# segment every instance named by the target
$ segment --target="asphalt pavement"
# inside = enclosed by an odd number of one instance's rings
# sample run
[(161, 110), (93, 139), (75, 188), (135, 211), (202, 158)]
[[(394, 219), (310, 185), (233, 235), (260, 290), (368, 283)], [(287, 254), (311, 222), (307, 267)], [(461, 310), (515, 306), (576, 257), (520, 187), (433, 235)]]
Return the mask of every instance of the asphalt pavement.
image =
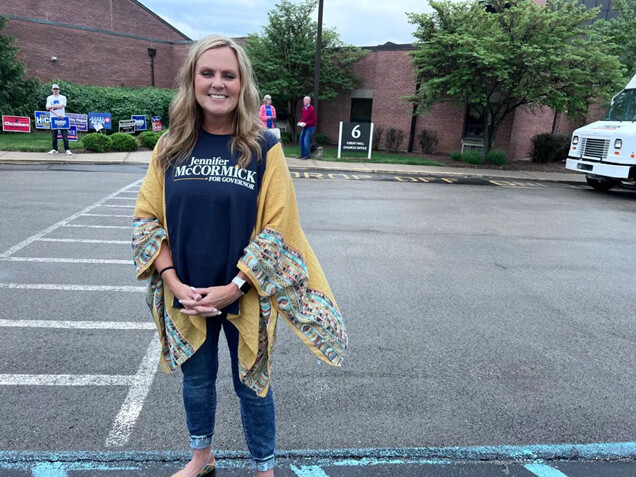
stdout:
[[(319, 170), (364, 174), (415, 174), (428, 176), (461, 177), (482, 177), (497, 179), (506, 179), (527, 181), (574, 182), (586, 183), (584, 174), (577, 174), (564, 171), (563, 173), (526, 171), (515, 171), (491, 169), (479, 169), (448, 167), (424, 166), (401, 164), (387, 164), (360, 162), (342, 162), (322, 161), (317, 159), (303, 160), (287, 156), (288, 167), (295, 170)], [(151, 151), (118, 152), (98, 153), (79, 153), (69, 156), (62, 154), (51, 155), (41, 152), (24, 152), (0, 151), (0, 164), (91, 164), (114, 165), (148, 164), (151, 158)]]
[[(329, 450), (311, 450), (301, 454), (297, 451), (282, 451), (278, 457), (277, 475), (283, 477), (336, 477), (381, 476), (492, 477), (501, 475), (523, 477), (623, 477), (636, 476), (636, 443), (630, 441), (630, 432), (626, 429), (622, 442), (599, 444), (580, 444), (474, 447), (468, 446), (415, 448), (406, 446), (394, 449), (384, 447)], [(100, 177), (100, 185), (105, 191), (93, 191), (96, 186), (66, 194), (63, 200), (56, 200), (59, 184), (42, 181), (47, 187), (37, 193), (46, 193), (50, 201), (49, 220), (57, 223), (51, 227), (49, 223), (33, 223), (29, 232), (25, 217), (29, 214), (23, 213), (23, 223), (18, 227), (3, 232), (7, 237), (1, 251), (8, 246), (13, 246), (4, 253), (7, 267), (14, 266), (10, 271), (26, 283), (37, 272), (41, 275), (45, 261), (50, 259), (37, 256), (24, 256), (18, 251), (36, 242), (42, 245), (42, 253), (62, 252), (61, 247), (71, 247), (80, 255), (90, 250), (94, 256), (95, 250), (79, 242), (110, 242), (98, 248), (105, 255), (97, 258), (110, 268), (119, 265), (119, 247), (126, 240), (116, 234), (129, 232), (115, 220), (124, 222), (133, 199), (135, 187), (129, 182), (139, 178), (127, 176), (110, 184), (108, 178)], [(188, 456), (187, 452), (137, 451), (90, 451), (87, 443), (68, 446), (83, 451), (57, 452), (0, 451), (0, 477), (33, 476), (38, 477), (121, 476), (135, 476), (146, 477), (170, 474), (180, 468)], [(287, 158), (290, 168), (308, 179), (356, 177), (391, 175), (399, 177), (398, 181), (416, 182), (418, 177), (435, 177), (446, 183), (454, 183), (452, 178), (491, 178), (493, 182), (516, 181), (528, 183), (585, 183), (584, 176), (570, 173), (543, 173), (478, 169), (447, 168), (424, 166), (360, 163), (342, 163), (314, 160), (305, 161), (293, 158)], [(139, 165), (129, 174), (134, 175), (150, 160), (150, 152), (90, 154), (76, 154), (69, 156), (34, 153), (0, 152), (0, 164), (77, 164), (79, 169), (84, 165)], [(111, 277), (103, 271), (95, 283), (81, 283), (87, 291), (77, 291), (77, 278), (70, 267), (84, 264), (81, 258), (69, 258), (66, 262), (54, 262), (50, 264), (54, 272), (65, 277), (63, 285), (70, 289), (69, 293), (88, 293)], [(225, 451), (218, 454), (222, 475), (237, 476), (251, 475), (245, 453)], [(114, 364), (111, 357), (103, 356), (104, 369), (96, 369), (101, 373), (108, 373), (108, 360), (125, 374), (112, 377), (123, 380), (142, 372), (135, 370), (139, 360), (123, 354)], [(130, 322), (125, 323), (132, 331), (126, 332), (130, 339), (145, 345), (151, 331), (135, 321), (136, 317), (126, 317)], [(9, 367), (25, 372), (51, 372), (51, 364), (38, 355), (28, 363), (30, 367), (19, 368), (21, 361), (11, 362)], [(16, 392), (14, 404), (5, 402), (8, 409), (17, 403), (36, 408), (46, 397), (30, 390), (29, 394)], [(34, 193), (27, 187), (16, 187), (15, 198), (20, 207), (42, 207), (42, 200), (31, 205), (27, 198)], [(96, 333), (87, 323), (78, 322), (78, 333), (86, 333), (86, 347), (99, 349)], [(124, 399), (124, 395), (104, 394), (100, 408), (105, 408), (114, 415), (118, 409), (111, 410), (111, 401), (118, 405)], [(75, 379), (80, 379), (88, 364), (82, 359), (67, 361)], [(51, 334), (34, 335), (30, 333), (36, 349), (50, 349), (56, 343), (46, 340)], [(19, 344), (27, 334), (20, 334), (21, 329), (13, 322), (16, 348), (6, 352), (6, 356), (19, 356)], [(28, 300), (14, 302), (11, 308), (16, 316), (29, 316)], [(122, 282), (113, 275), (113, 285), (117, 284), (124, 292), (136, 292), (130, 288), (137, 282)], [(102, 222), (105, 213), (111, 213), (112, 225), (102, 226), (103, 231), (96, 228), (97, 218)], [(74, 302), (73, 295), (65, 304), (81, 315), (83, 301)], [(76, 432), (70, 427), (59, 431), (66, 433), (68, 442), (72, 444)], [(458, 223), (446, 216), (445, 227), (458, 227)], [(118, 342), (128, 338), (113, 331), (108, 331)], [(304, 203), (315, 202), (324, 191), (309, 197)], [(16, 175), (13, 180), (33, 186), (39, 183), (28, 182)], [(120, 305), (129, 310), (142, 306), (127, 303)], [(122, 347), (129, 349), (136, 348), (132, 343), (122, 342)], [(52, 408), (47, 411), (53, 416), (61, 410)], [(497, 265), (502, 270), (509, 269), (509, 263)], [(321, 240), (317, 234), (314, 243), (320, 248)], [(80, 212), (76, 212), (80, 207), (97, 200)], [(82, 349), (78, 349), (78, 356), (89, 355)], [(422, 200), (412, 206), (419, 207), (428, 201)], [(27, 293), (25, 290), (12, 289), (12, 293)], [(458, 442), (458, 436), (450, 436), (449, 441)], [(27, 231), (31, 238), (20, 242)], [(468, 282), (463, 292), (471, 294)], [(621, 207), (632, 209), (627, 200)], [(374, 209), (383, 208), (382, 204), (375, 202)], [(371, 211), (367, 210), (361, 217), (370, 217)], [(95, 409), (86, 409), (87, 414), (97, 413)], [(403, 212), (406, 217), (414, 211), (409, 209)], [(608, 238), (614, 234), (611, 227), (607, 232)], [(90, 192), (97, 198), (83, 197)], [(54, 209), (59, 218), (51, 219)], [(303, 449), (307, 447), (300, 441), (297, 446)], [(339, 235), (341, 240), (347, 239), (340, 230)], [(46, 313), (52, 311), (47, 300)], [(114, 234), (107, 237), (101, 236), (106, 232)], [(5, 207), (11, 205), (6, 196)], [(589, 240), (584, 240), (585, 247), (589, 247)], [(410, 188), (403, 193), (414, 194)], [(429, 238), (429, 248), (435, 240)], [(66, 421), (74, 423), (72, 415)], [(316, 228), (323, 222), (318, 218)], [(500, 197), (504, 197), (509, 193), (501, 192)], [(435, 215), (432, 206), (428, 213)], [(76, 236), (81, 230), (83, 239)], [(4, 425), (10, 420), (6, 414)], [(553, 431), (545, 425), (548, 434)], [(92, 231), (101, 235), (88, 235)], [(476, 304), (478, 299), (468, 299)], [(48, 326), (58, 326), (53, 321)], [(629, 422), (629, 417), (625, 416), (624, 422)], [(616, 220), (625, 219), (621, 214)], [(614, 326), (619, 318), (614, 317)], [(536, 439), (543, 443), (547, 439)], [(70, 202), (73, 197), (78, 203)], [(500, 224), (502, 230), (508, 227)], [(338, 288), (345, 291), (345, 285)], [(392, 418), (399, 421), (399, 415)], [(533, 200), (539, 195), (532, 194)], [(361, 219), (360, 226), (366, 225)], [(59, 326), (67, 326), (66, 321)], [(147, 419), (156, 423), (157, 419)], [(529, 241), (525, 235), (522, 240)]]

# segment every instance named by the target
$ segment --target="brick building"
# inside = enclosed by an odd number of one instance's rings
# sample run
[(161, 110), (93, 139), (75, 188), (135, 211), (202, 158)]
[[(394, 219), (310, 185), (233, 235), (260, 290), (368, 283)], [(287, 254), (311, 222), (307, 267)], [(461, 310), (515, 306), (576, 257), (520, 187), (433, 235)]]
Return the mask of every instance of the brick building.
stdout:
[(26, 64), (27, 76), (35, 76), (46, 82), (57, 78), (79, 83), (106, 86), (149, 86), (153, 84), (158, 87), (172, 88), (178, 69), (192, 40), (173, 27), (135, 0), (107, 0), (90, 2), (79, 0), (68, 0), (61, 2), (46, 2), (38, 0), (1, 0), (0, 5), (0, 15), (8, 17), (7, 26), (3, 34), (15, 38), (15, 44), (19, 49), (18, 58)]
[[(44, 81), (59, 79), (80, 83), (107, 86), (155, 86), (165, 88), (173, 87), (176, 74), (192, 40), (135, 0), (113, 0), (94, 2), (76, 0), (54, 3), (31, 0), (1, 0), (0, 14), (8, 18), (5, 34), (16, 39), (15, 44), (19, 49), (18, 58), (26, 64), (28, 76), (35, 76)], [(440, 139), (436, 152), (443, 153), (461, 149), (463, 139), (478, 136), (480, 126), (467, 108), (449, 104), (439, 104), (424, 116), (413, 116), (413, 106), (402, 98), (415, 93), (415, 80), (409, 54), (413, 45), (388, 44), (368, 48), (371, 52), (354, 67), (363, 80), (359, 88), (330, 101), (320, 102), (318, 132), (325, 133), (332, 143), (337, 142), (339, 121), (371, 121), (377, 126), (394, 127), (406, 133), (400, 149), (418, 151), (417, 134), (424, 128), (435, 131)], [(531, 137), (537, 133), (554, 131), (568, 133), (574, 128), (563, 118), (546, 109), (532, 112), (520, 107), (499, 130), (495, 139), (495, 149), (506, 150), (510, 159), (528, 157)]]

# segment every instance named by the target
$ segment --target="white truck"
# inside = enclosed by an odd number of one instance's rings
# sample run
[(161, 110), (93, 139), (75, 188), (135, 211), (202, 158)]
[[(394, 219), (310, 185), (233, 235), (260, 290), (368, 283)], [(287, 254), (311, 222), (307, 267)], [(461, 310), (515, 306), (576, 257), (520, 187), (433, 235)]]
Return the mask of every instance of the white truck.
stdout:
[(632, 188), (636, 188), (636, 74), (625, 88), (612, 99), (611, 107), (601, 120), (582, 127), (573, 132), (568, 157), (566, 163), (566, 168), (574, 171), (585, 173), (588, 184), (598, 191), (606, 191), (617, 185)]

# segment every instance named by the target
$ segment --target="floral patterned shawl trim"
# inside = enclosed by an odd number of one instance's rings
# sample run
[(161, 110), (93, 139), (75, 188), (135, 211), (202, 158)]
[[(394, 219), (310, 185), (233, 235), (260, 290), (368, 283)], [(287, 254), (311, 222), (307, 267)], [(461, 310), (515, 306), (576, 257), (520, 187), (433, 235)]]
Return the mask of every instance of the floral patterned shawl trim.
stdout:
[(195, 350), (182, 335), (167, 312), (164, 301), (164, 289), (162, 280), (152, 264), (160, 249), (162, 243), (167, 237), (166, 231), (156, 218), (141, 218), (133, 220), (133, 233), (132, 244), (134, 259), (138, 279), (147, 279), (146, 302), (154, 318), (162, 347), (161, 358), (162, 366), (166, 371), (171, 372), (193, 355)]
[[(303, 342), (321, 359), (334, 366), (339, 366), (344, 358), (348, 344), (348, 338), (342, 317), (337, 307), (326, 294), (309, 287), (309, 276), (307, 267), (301, 254), (296, 250), (284, 242), (283, 236), (275, 230), (266, 228), (254, 238), (245, 250), (245, 254), (240, 261), (247, 267), (241, 267), (250, 277), (259, 290), (260, 300), (260, 318), (257, 360), (249, 370), (241, 366), (241, 374), (245, 376), (245, 384), (258, 391), (266, 388), (269, 382), (271, 354), (274, 342), (276, 315), (280, 314), (286, 319)], [(272, 314), (272, 304), (276, 310)]]

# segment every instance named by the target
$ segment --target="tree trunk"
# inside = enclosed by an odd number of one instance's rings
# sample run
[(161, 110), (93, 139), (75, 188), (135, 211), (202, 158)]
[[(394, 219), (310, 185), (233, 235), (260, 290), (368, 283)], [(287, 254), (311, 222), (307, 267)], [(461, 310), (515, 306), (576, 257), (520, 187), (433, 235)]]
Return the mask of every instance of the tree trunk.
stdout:
[(296, 125), (298, 121), (296, 119), (296, 101), (288, 101), (288, 118), (290, 125), (292, 137), (292, 142), (296, 142), (297, 138), (296, 133)]

